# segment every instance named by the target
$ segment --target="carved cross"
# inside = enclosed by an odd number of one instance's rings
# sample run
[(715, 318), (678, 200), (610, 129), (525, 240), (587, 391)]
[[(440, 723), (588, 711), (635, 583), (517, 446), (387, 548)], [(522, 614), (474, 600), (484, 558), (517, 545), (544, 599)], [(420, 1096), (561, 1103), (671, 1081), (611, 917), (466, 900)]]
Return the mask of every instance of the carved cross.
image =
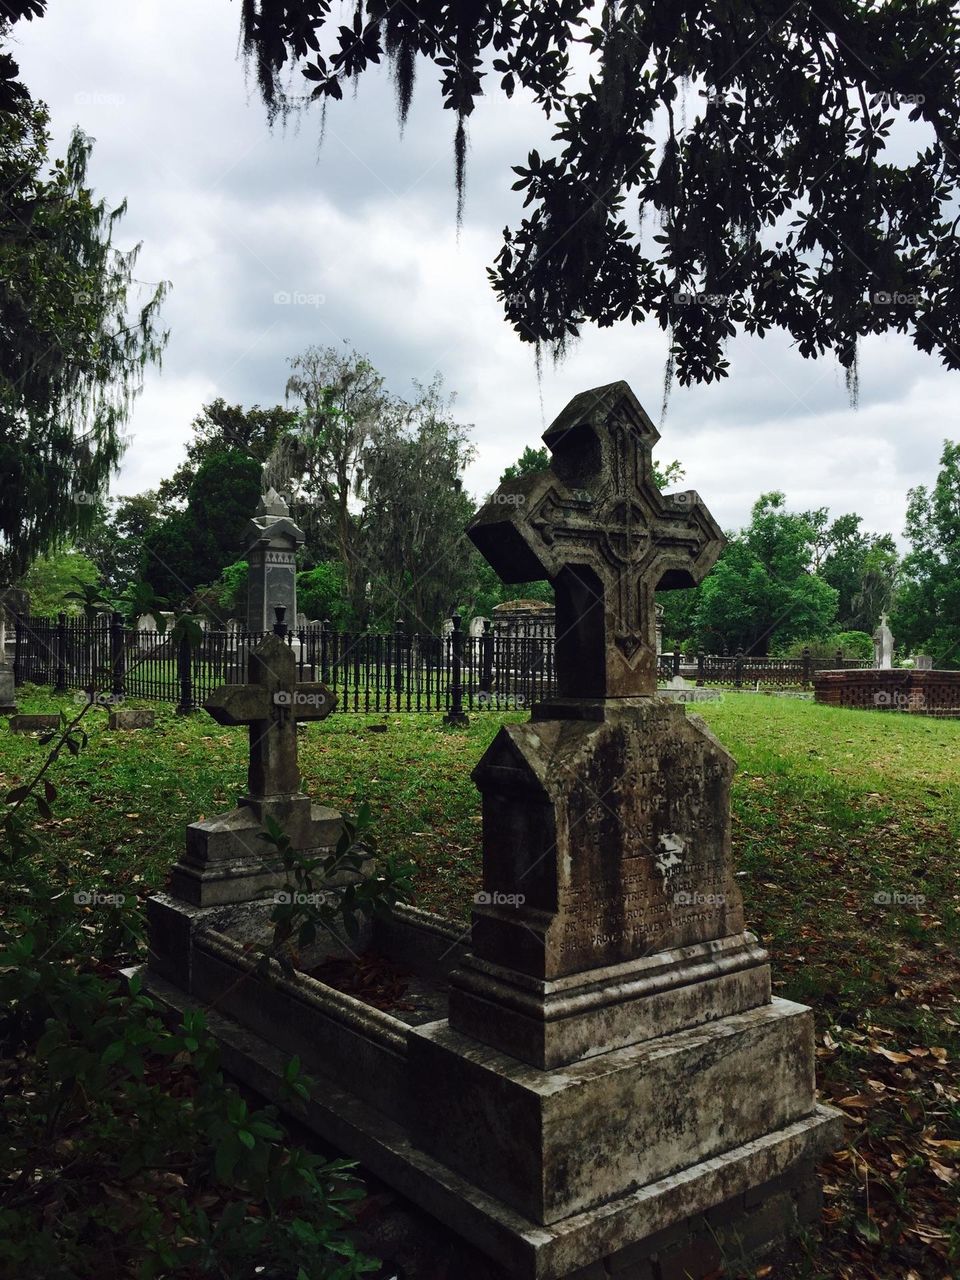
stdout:
[(653, 694), (656, 688), (656, 643), (655, 590), (697, 585), (716, 561), (724, 542), (721, 531), (695, 491), (662, 494), (653, 482), (651, 453), (660, 435), (625, 381), (576, 395), (542, 437), (553, 454), (550, 469), (504, 482), (468, 527), (469, 537), (506, 583), (548, 578), (556, 592), (556, 678), (560, 697), (589, 699)]
[(249, 685), (224, 686), (213, 692), (205, 704), (205, 709), (220, 725), (249, 725), (250, 758), (248, 776), (249, 797), (245, 797), (260, 813), (271, 808), (270, 801), (299, 794), (300, 779), (297, 757), (296, 721), (301, 720), (320, 720), (329, 715), (336, 705), (336, 696), (321, 682), (297, 682), (296, 658), (290, 647), (277, 635), (269, 635), (249, 655)]

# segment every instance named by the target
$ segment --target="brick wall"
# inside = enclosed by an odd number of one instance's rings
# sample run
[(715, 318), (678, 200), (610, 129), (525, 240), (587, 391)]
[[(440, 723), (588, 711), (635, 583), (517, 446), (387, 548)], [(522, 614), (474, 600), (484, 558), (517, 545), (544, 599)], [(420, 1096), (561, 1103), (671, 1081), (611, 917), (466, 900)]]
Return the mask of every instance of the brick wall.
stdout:
[(914, 670), (905, 669), (821, 671), (813, 676), (815, 702), (871, 710), (889, 710), (947, 718), (960, 718), (960, 671)]

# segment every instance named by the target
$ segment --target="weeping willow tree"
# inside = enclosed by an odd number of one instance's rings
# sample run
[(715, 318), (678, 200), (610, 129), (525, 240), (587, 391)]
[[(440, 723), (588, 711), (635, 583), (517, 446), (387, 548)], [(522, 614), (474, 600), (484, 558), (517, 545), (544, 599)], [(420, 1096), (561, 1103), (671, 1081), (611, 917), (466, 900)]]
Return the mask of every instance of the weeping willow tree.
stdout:
[(724, 4), (613, 0), (473, 0), (450, 5), (434, 0), (357, 0), (349, 26), (339, 25), (330, 0), (243, 0), (243, 38), (270, 113), (342, 97), (343, 85), (386, 57), (393, 71), (401, 126), (409, 108), (418, 58), (437, 67), (444, 107), (454, 116), (454, 176), (460, 201), (464, 190), (466, 123), (486, 93), (532, 98), (555, 125), (553, 154), (531, 153), (516, 170), (528, 213), (505, 237), (490, 278), (520, 338), (560, 353), (585, 325), (654, 319), (671, 335), (669, 374), (686, 383), (726, 376), (725, 343), (737, 332), (786, 331), (806, 358), (834, 352), (855, 391), (858, 341), (867, 335), (899, 330), (951, 368), (960, 368), (960, 259), (955, 220), (960, 141), (960, 29), (953, 0), (827, 0), (731, 0)]
[(167, 335), (158, 326), (158, 313), (167, 285), (142, 286), (133, 278), (140, 246), (124, 251), (113, 245), (113, 233), (126, 207), (111, 208), (93, 195), (86, 182), (92, 140), (76, 130), (64, 158), (49, 162), (48, 114), (14, 78), (17, 65), (4, 53), (0, 62), (0, 372), (0, 583), (18, 578), (35, 557), (86, 531), (96, 517), (98, 498), (118, 464), (124, 448), (123, 429), (147, 365), (159, 360)]

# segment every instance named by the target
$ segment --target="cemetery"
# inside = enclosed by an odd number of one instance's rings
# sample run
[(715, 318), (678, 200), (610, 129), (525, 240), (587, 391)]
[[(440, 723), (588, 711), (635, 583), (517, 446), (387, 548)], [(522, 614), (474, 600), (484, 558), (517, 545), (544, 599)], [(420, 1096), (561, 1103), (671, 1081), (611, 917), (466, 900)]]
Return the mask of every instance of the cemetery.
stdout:
[(956, 203), (960, 52), (950, 6), (680, 7), (661, 1), (556, 6), (320, 4), (105, 0), (83, 17), (43, 0), (10, 0), (0, 15), (0, 318), (0, 1115), (0, 1280), (941, 1280), (960, 1276), (960, 447), (945, 409), (957, 384)]

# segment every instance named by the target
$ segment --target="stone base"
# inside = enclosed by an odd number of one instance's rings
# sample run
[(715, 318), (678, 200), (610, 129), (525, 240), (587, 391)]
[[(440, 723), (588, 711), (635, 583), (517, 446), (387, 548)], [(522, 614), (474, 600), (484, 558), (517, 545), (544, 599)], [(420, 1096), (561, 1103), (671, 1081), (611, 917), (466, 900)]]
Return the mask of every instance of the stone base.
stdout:
[[(273, 855), (272, 847), (263, 840), (265, 807), (252, 800), (248, 800), (232, 811), (187, 827), (186, 853), (172, 868), (170, 890), (175, 897), (195, 906), (203, 906), (251, 901), (284, 884), (286, 875)], [(312, 805), (304, 796), (290, 796), (285, 807), (279, 797), (272, 798), (269, 815), (275, 818), (295, 848), (306, 851), (335, 847), (343, 828), (340, 813), (324, 806)]]
[(712, 1022), (771, 1002), (771, 983), (767, 956), (752, 934), (741, 934), (546, 982), (468, 954), (451, 976), (450, 1023), (455, 1030), (538, 1068), (553, 1068), (628, 1045)]
[(549, 1225), (604, 1205), (630, 1187), (650, 1186), (810, 1116), (814, 1106), (812, 1012), (803, 1006), (776, 999), (771, 1004), (697, 1028), (662, 1037), (549, 1071), (537, 1070), (467, 1038), (440, 1021), (411, 1029), (408, 1045), (412, 1137), (419, 1146), (536, 1223)]
[[(491, 1258), (490, 1280), (661, 1280), (698, 1279), (717, 1267), (712, 1250), (718, 1247), (727, 1266), (762, 1256), (817, 1218), (818, 1194), (812, 1171), (813, 1160), (842, 1142), (842, 1117), (831, 1108), (819, 1107), (804, 1118), (589, 1211), (578, 1213), (547, 1226), (534, 1224), (460, 1174), (413, 1144), (406, 1126), (364, 1102), (339, 1081), (325, 1076), (296, 1115), (310, 1130), (351, 1157)], [(283, 1071), (289, 1054), (216, 1010), (193, 1000), (155, 974), (143, 971), (145, 985), (160, 1003), (176, 1013), (202, 1008), (208, 1028), (220, 1044), (223, 1069), (273, 1102), (289, 1109), (289, 1092), (283, 1089)]]

